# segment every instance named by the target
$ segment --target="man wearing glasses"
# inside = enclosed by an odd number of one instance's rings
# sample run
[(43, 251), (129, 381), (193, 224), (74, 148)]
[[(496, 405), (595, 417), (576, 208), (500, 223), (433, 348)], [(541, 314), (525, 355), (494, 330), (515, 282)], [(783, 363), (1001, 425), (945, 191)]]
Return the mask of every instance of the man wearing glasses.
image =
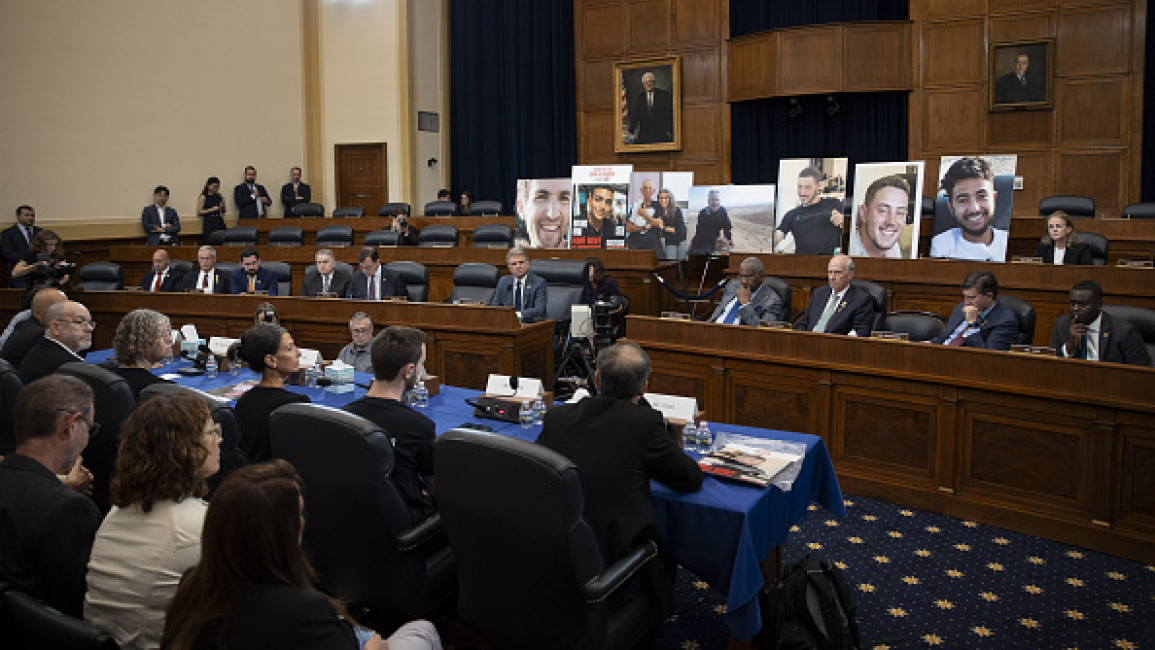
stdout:
[(344, 347), (339, 353), (338, 359), (342, 362), (353, 367), (356, 372), (362, 372), (366, 373), (373, 372), (370, 347), (373, 337), (373, 324), (369, 315), (364, 312), (356, 312), (349, 321), (349, 328), (352, 338), (352, 342)]
[(92, 336), (95, 326), (88, 309), (83, 305), (74, 301), (63, 301), (53, 305), (46, 311), (44, 339), (31, 348), (17, 369), (26, 384), (52, 373), (63, 364), (75, 361), (84, 361), (83, 353), (92, 346)]
[(764, 265), (758, 257), (747, 257), (740, 265), (738, 279), (729, 281), (726, 287), (722, 298), (709, 320), (716, 323), (758, 326), (760, 321), (776, 322), (784, 320), (784, 306), (780, 297), (772, 287), (764, 283)]
[(543, 278), (529, 272), (529, 263), (524, 249), (515, 246), (506, 253), (507, 267), (511, 274), (501, 278), (488, 304), (492, 306), (507, 306), (514, 307), (521, 322), (533, 322), (546, 318), (547, 310), (547, 283)]

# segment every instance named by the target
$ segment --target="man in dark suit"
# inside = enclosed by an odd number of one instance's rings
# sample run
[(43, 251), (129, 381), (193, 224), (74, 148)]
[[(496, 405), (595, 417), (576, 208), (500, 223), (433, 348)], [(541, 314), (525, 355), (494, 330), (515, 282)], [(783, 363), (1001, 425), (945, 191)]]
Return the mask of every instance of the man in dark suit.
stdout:
[(179, 245), (179, 239), (177, 235), (181, 229), (179, 219), (176, 210), (166, 205), (170, 194), (167, 187), (161, 185), (154, 188), (154, 204), (145, 207), (142, 211), (142, 226), (147, 234), (146, 245), (150, 246), (165, 245)]
[(28, 351), (17, 370), (26, 384), (54, 372), (63, 364), (76, 361), (84, 361), (83, 353), (91, 348), (95, 324), (87, 308), (78, 302), (70, 301), (61, 301), (49, 307), (45, 316), (45, 336)]
[(276, 273), (272, 270), (261, 268), (260, 263), (261, 259), (257, 248), (249, 246), (242, 249), (240, 256), (241, 267), (235, 270), (230, 277), (230, 293), (235, 294), (253, 293), (259, 291), (264, 291), (271, 296), (279, 296), (279, 285)]
[(545, 280), (530, 272), (527, 257), (523, 248), (514, 246), (506, 253), (506, 261), (510, 274), (500, 279), (488, 303), (491, 306), (507, 306), (514, 307), (520, 320), (524, 322), (533, 322), (547, 317), (547, 288)]
[(874, 312), (874, 301), (867, 292), (851, 285), (855, 268), (853, 260), (848, 255), (836, 255), (828, 262), (828, 285), (815, 289), (801, 319), (795, 328), (810, 331), (868, 337), (872, 331)]
[[(578, 466), (585, 498), (584, 516), (592, 528), (604, 560), (607, 564), (625, 555), (631, 547), (649, 541), (661, 545), (651, 501), (650, 479), (658, 480), (680, 493), (700, 490), (703, 474), (693, 459), (682, 452), (667, 432), (662, 414), (645, 404), (642, 398), (648, 387), (650, 361), (642, 349), (631, 342), (620, 342), (602, 350), (598, 357), (595, 378), (598, 395), (548, 410), (537, 442), (564, 455)], [(645, 589), (656, 596), (667, 613), (672, 605), (674, 571), (664, 562), (650, 562), (640, 576)]]
[(1028, 74), (1030, 59), (1028, 53), (1022, 52), (1015, 55), (1013, 71), (999, 78), (996, 83), (995, 92), (996, 103), (1007, 103), (1011, 104), (1035, 102), (1042, 102), (1046, 100), (1046, 90), (1042, 81), (1035, 74)]
[(329, 249), (320, 249), (315, 253), (316, 273), (306, 273), (300, 295), (306, 297), (312, 297), (325, 293), (329, 293), (344, 297), (348, 295), (352, 279), (346, 272), (335, 267), (335, 258), (333, 252)]
[(37, 598), (71, 616), (82, 617), (86, 570), (95, 534), (101, 522), (101, 513), (92, 499), (63, 484), (56, 476), (70, 473), (95, 430), (92, 390), (82, 381), (69, 376), (55, 375), (32, 383), (22, 390), (16, 401), (14, 426), (16, 450), (0, 463), (0, 580)]
[(398, 274), (381, 265), (376, 247), (370, 246), (363, 246), (358, 253), (358, 260), (360, 272), (354, 273), (349, 290), (349, 298), (364, 300), (380, 300), (384, 297), (392, 296), (401, 297), (408, 299), (408, 290), (404, 279)]
[(152, 256), (152, 271), (145, 275), (140, 284), (141, 290), (152, 292), (173, 292), (179, 290), (183, 277), (178, 271), (170, 267), (170, 257), (165, 249), (157, 249)]
[(0, 352), (0, 357), (6, 360), (15, 368), (19, 367), (27, 353), (43, 339), (47, 320), (47, 313), (50, 307), (57, 303), (66, 301), (67, 297), (59, 289), (47, 287), (38, 291), (32, 299), (30, 316), (16, 325)]
[(654, 73), (647, 71), (642, 76), (643, 91), (638, 95), (630, 110), (630, 131), (635, 135), (634, 144), (662, 143), (674, 141), (673, 124), (673, 104), (671, 92), (656, 87)]
[(13, 288), (25, 288), (27, 277), (13, 278), (11, 274), (13, 267), (26, 256), (32, 239), (41, 228), (35, 226), (35, 211), (31, 206), (21, 205), (16, 210), (16, 223), (0, 233), (0, 244), (8, 269), (9, 286)]
[(272, 202), (265, 187), (256, 182), (257, 174), (255, 167), (247, 166), (244, 171), (244, 182), (235, 186), (234, 191), (234, 204), (239, 208), (239, 218), (259, 218), (266, 217), (268, 207)]
[(726, 286), (724, 294), (708, 321), (726, 324), (737, 324), (757, 327), (760, 321), (783, 321), (785, 307), (776, 291), (770, 286), (765, 284), (764, 265), (758, 257), (747, 257), (740, 265), (738, 279), (729, 281)]
[(281, 200), (285, 208), (284, 217), (291, 217), (292, 209), (295, 205), (311, 202), (311, 189), (309, 185), (301, 181), (302, 171), (300, 167), (293, 167), (291, 170), (291, 181), (283, 185), (281, 189)]
[(198, 264), (198, 269), (183, 276), (182, 280), (178, 287), (180, 291), (190, 291), (195, 290), (205, 293), (230, 294), (230, 279), (226, 274), (215, 267), (216, 253), (213, 247), (205, 245), (200, 247), (197, 258)]
[(1073, 286), (1069, 293), (1069, 314), (1061, 316), (1055, 323), (1052, 345), (1059, 356), (1134, 365), (1151, 366), (1151, 359), (1145, 343), (1136, 329), (1129, 323), (1102, 311), (1102, 288), (1094, 281), (1082, 281)]
[(956, 306), (942, 333), (931, 339), (930, 343), (998, 350), (1008, 350), (1016, 343), (1019, 332), (1018, 321), (1014, 314), (997, 300), (998, 284), (994, 274), (978, 268), (962, 281), (962, 293), (964, 300)]

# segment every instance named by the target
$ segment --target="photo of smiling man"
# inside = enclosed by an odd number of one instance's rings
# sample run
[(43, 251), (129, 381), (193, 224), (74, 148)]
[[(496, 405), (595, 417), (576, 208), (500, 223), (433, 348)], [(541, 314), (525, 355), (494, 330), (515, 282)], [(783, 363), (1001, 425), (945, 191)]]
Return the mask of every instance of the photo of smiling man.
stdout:
[(904, 259), (917, 259), (920, 224), (921, 202), (914, 200), (920, 196), (924, 169), (923, 162), (911, 162), (856, 165), (855, 206), (851, 227), (849, 253), (853, 256)]
[[(931, 241), (930, 256), (982, 261), (1005, 262), (1011, 211), (1011, 189), (1017, 157), (1012, 155), (1000, 156), (977, 156), (943, 157), (940, 166), (941, 176), (935, 223), (935, 234)], [(999, 186), (1005, 186), (1002, 192), (997, 191)]]
[(571, 198), (572, 187), (570, 178), (553, 178), (549, 179), (522, 179), (518, 181), (517, 230), (519, 242), (531, 248), (550, 249), (568, 248), (568, 232), (570, 225), (572, 203)]

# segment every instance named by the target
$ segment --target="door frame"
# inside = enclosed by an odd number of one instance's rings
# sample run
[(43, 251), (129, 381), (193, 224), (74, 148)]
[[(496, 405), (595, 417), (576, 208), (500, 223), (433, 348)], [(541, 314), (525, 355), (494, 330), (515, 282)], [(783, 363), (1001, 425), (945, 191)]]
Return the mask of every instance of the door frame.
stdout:
[(342, 207), (341, 198), (344, 193), (343, 180), (340, 172), (341, 154), (343, 150), (370, 149), (379, 148), (382, 162), (381, 169), (382, 203), (389, 202), (388, 165), (387, 142), (371, 142), (367, 143), (334, 143), (334, 172), (336, 191), (335, 207)]

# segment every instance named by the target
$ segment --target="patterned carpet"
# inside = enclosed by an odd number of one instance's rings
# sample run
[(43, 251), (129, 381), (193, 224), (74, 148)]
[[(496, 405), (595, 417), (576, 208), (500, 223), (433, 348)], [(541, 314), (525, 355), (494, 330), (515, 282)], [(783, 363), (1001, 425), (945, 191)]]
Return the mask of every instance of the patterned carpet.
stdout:
[[(837, 518), (811, 505), (811, 513), (794, 531), (783, 555), (786, 566), (812, 552), (832, 558), (844, 570), (856, 601), (863, 648), (1155, 648), (1155, 567), (962, 520), (847, 495), (848, 518)], [(685, 570), (679, 572), (677, 612), (663, 627), (659, 647), (681, 650), (711, 650), (725, 648), (729, 636), (720, 616), (725, 611), (723, 598)]]

